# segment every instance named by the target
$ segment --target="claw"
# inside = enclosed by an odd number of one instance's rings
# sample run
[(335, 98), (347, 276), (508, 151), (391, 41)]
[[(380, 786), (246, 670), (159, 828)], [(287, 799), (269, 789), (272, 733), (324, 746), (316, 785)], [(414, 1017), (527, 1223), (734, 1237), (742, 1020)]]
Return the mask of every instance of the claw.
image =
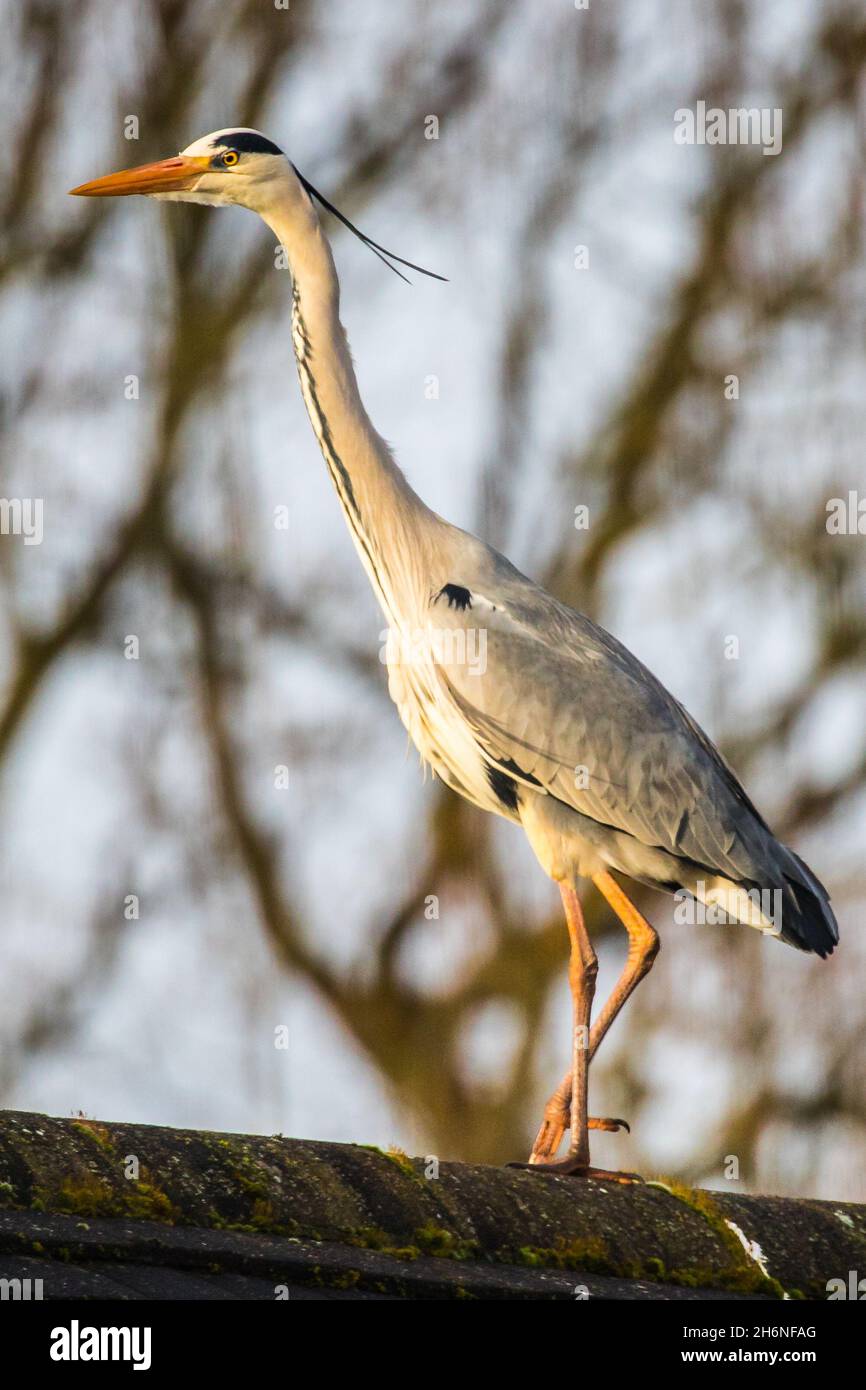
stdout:
[(630, 1126), (625, 1120), (618, 1118), (601, 1118), (589, 1117), (587, 1122), (588, 1128), (612, 1132), (616, 1132), (622, 1128), (626, 1133), (630, 1133)]

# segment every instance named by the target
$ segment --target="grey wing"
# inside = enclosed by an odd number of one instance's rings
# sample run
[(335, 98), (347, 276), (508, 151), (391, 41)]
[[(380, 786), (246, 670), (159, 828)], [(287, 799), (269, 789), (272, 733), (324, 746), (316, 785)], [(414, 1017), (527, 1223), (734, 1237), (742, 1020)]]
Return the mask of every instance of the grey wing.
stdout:
[(640, 662), (606, 632), (528, 583), (525, 593), (504, 597), (472, 591), (472, 607), (449, 618), (484, 632), (484, 662), (473, 667), (453, 660), (439, 665), (444, 690), (470, 728), (480, 752), (491, 765), (555, 797), (590, 819), (732, 879), (752, 878), (770, 832), (724, 760), (688, 714)]

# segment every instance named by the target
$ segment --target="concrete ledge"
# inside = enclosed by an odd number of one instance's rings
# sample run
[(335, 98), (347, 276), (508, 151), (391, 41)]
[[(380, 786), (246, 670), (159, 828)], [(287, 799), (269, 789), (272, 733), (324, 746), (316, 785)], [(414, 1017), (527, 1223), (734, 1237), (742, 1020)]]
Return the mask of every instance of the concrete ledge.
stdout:
[[(270, 1297), (279, 1283), (311, 1296), (532, 1298), (623, 1297), (827, 1298), (827, 1282), (866, 1268), (866, 1208), (850, 1204), (736, 1195), (654, 1185), (625, 1186), (495, 1168), (442, 1162), (437, 1178), (426, 1178), (422, 1162), (358, 1146), (194, 1131), (0, 1112), (0, 1278), (36, 1278), (56, 1264), (48, 1283), (58, 1297)], [(189, 1291), (177, 1292), (182, 1271)]]

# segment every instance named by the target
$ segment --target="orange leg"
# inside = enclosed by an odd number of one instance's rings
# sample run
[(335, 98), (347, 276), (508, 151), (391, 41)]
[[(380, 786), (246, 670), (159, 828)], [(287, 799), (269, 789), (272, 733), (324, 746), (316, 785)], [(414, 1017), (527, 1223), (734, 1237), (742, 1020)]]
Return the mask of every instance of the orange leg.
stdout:
[[(628, 933), (629, 946), (626, 964), (616, 985), (591, 1030), (587, 1058), (587, 1066), (618, 1013), (638, 984), (650, 970), (659, 950), (659, 938), (654, 929), (633, 904), (609, 872), (603, 871), (593, 877), (593, 882), (611, 906)], [(544, 1117), (533, 1147), (530, 1163), (548, 1163), (558, 1149), (565, 1131), (570, 1127), (573, 1068), (566, 1075), (545, 1106)], [(623, 1120), (587, 1118), (587, 1127), (613, 1131), (629, 1127)]]
[[(571, 1140), (567, 1158), (568, 1170), (586, 1170), (589, 1164), (588, 1109), (588, 1074), (591, 1012), (598, 966), (596, 956), (588, 936), (578, 895), (570, 884), (560, 884), (571, 945), (569, 982), (572, 998), (572, 1061), (569, 1079), (571, 1106)], [(531, 1164), (544, 1161), (534, 1150), (529, 1160)]]

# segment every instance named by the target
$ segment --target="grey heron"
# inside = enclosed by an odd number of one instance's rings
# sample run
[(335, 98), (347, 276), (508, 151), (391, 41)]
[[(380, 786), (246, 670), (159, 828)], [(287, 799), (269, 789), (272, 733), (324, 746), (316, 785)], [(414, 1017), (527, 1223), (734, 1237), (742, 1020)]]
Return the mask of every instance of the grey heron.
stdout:
[[(285, 251), (292, 277), (291, 334), (304, 401), (354, 544), (388, 623), (388, 692), (422, 758), (449, 787), (482, 809), (521, 825), (539, 862), (560, 889), (569, 936), (573, 1022), (569, 1070), (547, 1104), (528, 1164), (548, 1171), (591, 1176), (589, 1129), (617, 1129), (625, 1122), (588, 1116), (588, 1064), (621, 1008), (652, 965), (660, 945), (657, 934), (613, 874), (709, 904), (806, 952), (829, 956), (839, 937), (826, 890), (800, 858), (776, 839), (720, 753), (679, 702), (617, 639), (528, 579), (492, 547), (434, 514), (414, 492), (364, 410), (339, 312), (339, 281), (316, 201), (347, 224), (380, 258), (421, 271), (361, 233), (303, 177), (278, 146), (254, 129), (219, 130), (194, 142), (176, 157), (101, 177), (71, 191), (88, 196), (143, 194), (162, 199), (247, 207), (264, 219)], [(592, 1022), (597, 965), (575, 885), (590, 878), (628, 933), (628, 957), (614, 990)], [(564, 1158), (555, 1158), (568, 1128), (571, 1140)]]

